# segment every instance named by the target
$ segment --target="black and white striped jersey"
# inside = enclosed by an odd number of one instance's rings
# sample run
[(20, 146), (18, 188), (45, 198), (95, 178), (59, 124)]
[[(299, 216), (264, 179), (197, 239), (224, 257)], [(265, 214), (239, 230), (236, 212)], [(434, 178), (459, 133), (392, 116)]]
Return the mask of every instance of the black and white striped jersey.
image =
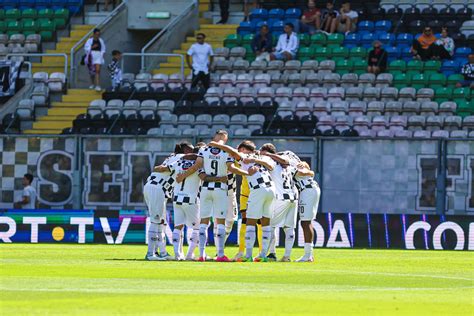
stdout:
[[(200, 172), (213, 177), (222, 177), (227, 176), (228, 172), (227, 167), (227, 163), (232, 162), (233, 164), (234, 160), (231, 155), (224, 151), (218, 148), (206, 146), (200, 149), (197, 156), (203, 158), (203, 166)], [(209, 190), (221, 189), (228, 190), (228, 184), (223, 182), (210, 182), (204, 181), (201, 188)]]
[(301, 191), (307, 188), (314, 188), (319, 187), (319, 186), (312, 176), (299, 176), (296, 174), (294, 180), (295, 178), (295, 184), (299, 191)]
[[(160, 186), (164, 190), (166, 198), (171, 198), (175, 181), (173, 171), (169, 171), (165, 172), (152, 172), (150, 176), (147, 179), (147, 183), (149, 183)], [(184, 156), (183, 154), (173, 154), (165, 159), (162, 165), (168, 166), (176, 162)]]
[[(180, 183), (176, 183), (174, 190), (173, 202), (180, 204), (196, 204), (199, 196), (200, 187), (201, 181), (198, 174), (196, 172), (191, 175), (187, 177), (184, 181)], [(177, 174), (183, 173), (195, 164), (195, 160), (188, 160), (180, 159), (180, 160), (169, 166), (169, 168), (173, 174), (173, 178), (176, 179)]]
[(274, 168), (270, 173), (275, 186), (276, 198), (279, 200), (298, 201), (298, 191), (296, 187), (294, 178), (297, 172), (297, 168), (291, 165), (283, 166), (277, 163)]
[[(241, 162), (242, 169), (248, 171), (251, 167), (256, 166), (258, 167), (258, 171), (251, 176), (247, 176), (247, 178), (250, 189), (255, 190), (261, 188), (273, 187), (274, 186), (272, 178), (268, 169), (261, 165), (253, 163), (248, 164)], [(267, 156), (249, 155), (248, 158), (257, 158), (266, 161), (270, 165), (274, 167), (276, 163), (272, 159)]]

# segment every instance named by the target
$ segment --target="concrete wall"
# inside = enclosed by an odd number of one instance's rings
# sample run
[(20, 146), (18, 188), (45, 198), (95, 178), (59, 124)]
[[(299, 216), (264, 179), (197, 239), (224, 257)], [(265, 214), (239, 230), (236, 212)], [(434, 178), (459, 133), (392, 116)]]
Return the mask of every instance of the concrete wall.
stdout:
[[(167, 24), (171, 22), (173, 18), (180, 14), (184, 8), (190, 4), (194, 0), (128, 0), (129, 7), (134, 9), (128, 11), (128, 28), (131, 29), (141, 30), (150, 29), (158, 30), (164, 28)], [(170, 19), (149, 19), (145, 16), (147, 12), (170, 12)]]

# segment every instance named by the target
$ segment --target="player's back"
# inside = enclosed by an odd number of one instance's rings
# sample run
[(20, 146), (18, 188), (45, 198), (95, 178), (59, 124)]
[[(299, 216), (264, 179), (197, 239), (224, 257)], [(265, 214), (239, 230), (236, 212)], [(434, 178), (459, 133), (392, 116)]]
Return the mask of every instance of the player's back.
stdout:
[(292, 200), (296, 200), (297, 196), (295, 185), (294, 176), (296, 175), (297, 169), (291, 166), (283, 166), (277, 162), (275, 166), (270, 173), (275, 186), (275, 191), (278, 199)]
[[(247, 176), (247, 180), (250, 188), (255, 189), (262, 187), (268, 187), (273, 186), (273, 182), (269, 170), (265, 166), (253, 163), (246, 164), (241, 162), (242, 169), (247, 171), (254, 166), (258, 166), (258, 170), (252, 175)], [(265, 161), (270, 165), (274, 166), (275, 165), (274, 161), (270, 158), (266, 156), (261, 156), (252, 154), (247, 156), (250, 158), (256, 158), (261, 159)]]
[[(192, 204), (196, 203), (199, 193), (201, 182), (198, 172), (195, 172), (180, 183), (176, 183), (174, 190), (174, 201), (180, 203), (187, 203)], [(187, 160), (181, 159), (169, 167), (173, 174), (173, 178), (176, 178), (177, 174), (183, 173), (195, 164), (195, 160)]]
[(233, 162), (234, 160), (229, 154), (222, 150), (218, 148), (207, 146), (199, 150), (198, 156), (203, 158), (203, 169), (205, 173), (211, 176), (216, 177), (222, 177), (228, 175), (227, 166), (227, 162)]

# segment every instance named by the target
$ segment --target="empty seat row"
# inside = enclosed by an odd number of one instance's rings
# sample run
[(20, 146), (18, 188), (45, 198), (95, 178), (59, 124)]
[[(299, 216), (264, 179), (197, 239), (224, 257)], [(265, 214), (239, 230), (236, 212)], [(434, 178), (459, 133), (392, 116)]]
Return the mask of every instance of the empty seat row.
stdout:
[(49, 74), (46, 72), (37, 72), (33, 74), (33, 82), (36, 84), (40, 85), (42, 84), (47, 85), (51, 92), (63, 92), (66, 87), (66, 81), (67, 79), (65, 74), (61, 72), (56, 72)]
[(17, 8), (20, 10), (26, 10), (32, 8), (37, 10), (41, 10), (45, 9), (50, 8), (54, 10), (63, 9), (67, 9), (73, 14), (79, 13), (82, 9), (83, 5), (83, 0), (2, 0), (0, 4), (0, 8), (5, 10), (9, 10)]

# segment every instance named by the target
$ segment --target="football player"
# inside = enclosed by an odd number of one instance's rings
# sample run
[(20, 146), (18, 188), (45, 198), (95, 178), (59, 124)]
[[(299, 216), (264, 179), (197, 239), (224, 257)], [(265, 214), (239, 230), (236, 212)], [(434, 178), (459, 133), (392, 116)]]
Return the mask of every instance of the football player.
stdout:
[[(167, 158), (160, 166), (156, 166), (151, 174), (148, 178), (143, 190), (144, 199), (148, 209), (148, 214), (150, 218), (150, 225), (148, 229), (148, 249), (145, 259), (151, 261), (170, 260), (173, 258), (166, 252), (166, 239), (165, 235), (166, 219), (166, 205), (167, 199), (172, 197), (173, 186), (175, 181), (172, 173), (167, 167), (179, 160), (184, 154), (191, 153), (194, 148), (189, 143), (183, 142), (175, 146), (175, 152)], [(160, 170), (164, 172), (157, 172)]]

